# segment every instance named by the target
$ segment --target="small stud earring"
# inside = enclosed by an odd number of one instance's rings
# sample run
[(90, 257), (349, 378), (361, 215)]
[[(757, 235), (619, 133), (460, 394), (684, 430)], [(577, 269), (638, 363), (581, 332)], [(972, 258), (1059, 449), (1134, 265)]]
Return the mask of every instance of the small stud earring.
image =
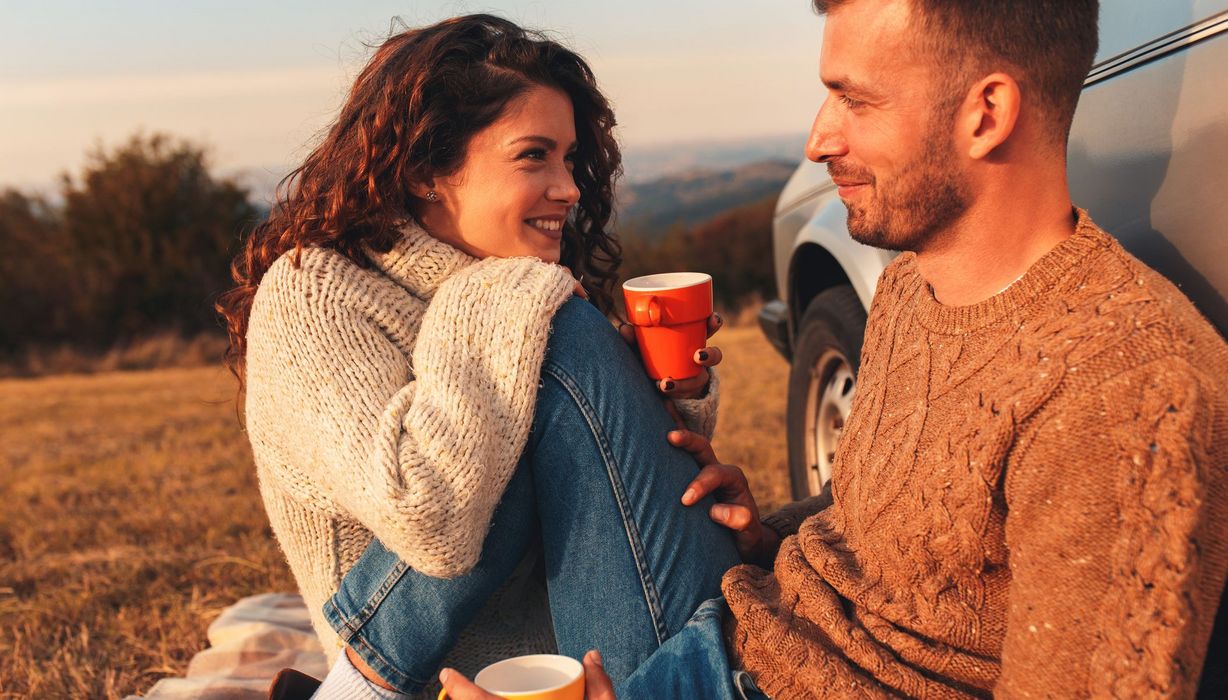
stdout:
[(426, 199), (431, 202), (439, 202), (439, 195), (433, 189), (426, 194)]

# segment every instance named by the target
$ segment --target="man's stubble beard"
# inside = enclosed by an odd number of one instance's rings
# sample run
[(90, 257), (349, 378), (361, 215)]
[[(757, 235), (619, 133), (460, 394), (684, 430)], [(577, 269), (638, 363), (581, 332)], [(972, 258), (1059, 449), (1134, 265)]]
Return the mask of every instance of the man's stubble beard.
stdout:
[[(883, 249), (902, 251), (917, 251), (940, 236), (967, 211), (970, 201), (967, 184), (955, 167), (954, 141), (943, 119), (936, 116), (928, 123), (924, 146), (916, 158), (901, 168), (899, 176), (885, 182), (870, 180), (870, 200), (867, 205), (848, 204), (848, 229), (852, 238), (860, 243)], [(829, 172), (835, 175), (851, 175), (854, 169), (842, 169), (839, 161), (828, 162)]]

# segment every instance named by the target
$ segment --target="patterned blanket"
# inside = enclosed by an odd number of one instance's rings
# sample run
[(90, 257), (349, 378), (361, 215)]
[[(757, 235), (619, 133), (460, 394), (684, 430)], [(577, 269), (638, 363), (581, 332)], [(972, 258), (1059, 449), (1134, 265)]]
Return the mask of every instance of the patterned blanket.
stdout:
[[(144, 697), (159, 700), (265, 700), (272, 678), (282, 668), (291, 667), (321, 679), (328, 671), (325, 656), (311, 627), (303, 599), (298, 594), (270, 593), (244, 598), (225, 610), (208, 628), (207, 637), (210, 646), (196, 655), (190, 663), (185, 678), (162, 678)], [(133, 700), (139, 697), (134, 695), (124, 699)]]

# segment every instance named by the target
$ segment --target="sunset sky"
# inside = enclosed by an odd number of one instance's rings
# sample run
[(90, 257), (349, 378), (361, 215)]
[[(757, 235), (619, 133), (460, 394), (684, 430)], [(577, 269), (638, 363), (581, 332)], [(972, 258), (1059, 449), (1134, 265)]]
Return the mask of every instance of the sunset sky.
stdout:
[(334, 0), (287, 3), (228, 0), (133, 0), (89, 1), (45, 0), (37, 3), (6, 3), (0, 30), (0, 186), (45, 187), (61, 172), (79, 170), (85, 151), (97, 142), (110, 147), (139, 129), (168, 132), (210, 145), (216, 166), (225, 171), (260, 169), (276, 175), (301, 159), (316, 132), (330, 121), (347, 87), (370, 53), (363, 42), (379, 42), (397, 15), (412, 27), (466, 12), (490, 11), (531, 27), (547, 29), (589, 59), (603, 87), (615, 104), (626, 149), (676, 142), (712, 142), (805, 132), (824, 93), (817, 76), (821, 22), (805, 0), (630, 0), (595, 2), (588, 0), (509, 0), (483, 3), (410, 0), (339, 3)]

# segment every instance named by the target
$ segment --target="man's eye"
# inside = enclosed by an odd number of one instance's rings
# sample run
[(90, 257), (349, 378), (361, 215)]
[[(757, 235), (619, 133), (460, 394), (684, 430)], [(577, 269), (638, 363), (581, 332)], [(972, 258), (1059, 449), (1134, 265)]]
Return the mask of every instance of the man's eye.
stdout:
[(851, 109), (855, 109), (864, 105), (864, 102), (851, 98), (846, 95), (841, 95), (839, 99), (843, 105)]

